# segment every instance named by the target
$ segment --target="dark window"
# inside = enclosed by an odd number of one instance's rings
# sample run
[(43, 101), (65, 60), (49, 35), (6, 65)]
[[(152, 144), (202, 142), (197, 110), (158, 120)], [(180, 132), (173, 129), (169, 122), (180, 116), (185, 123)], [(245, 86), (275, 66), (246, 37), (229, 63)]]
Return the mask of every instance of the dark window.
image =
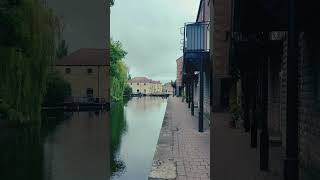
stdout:
[(131, 85), (133, 84), (131, 83), (130, 83)]
[(65, 68), (65, 72), (66, 74), (70, 74), (71, 72), (71, 68)]
[(143, 84), (146, 85), (146, 83)]
[(91, 74), (92, 73), (92, 69), (90, 68), (88, 68), (87, 71), (88, 74)]
[(87, 88), (86, 94), (87, 92), (87, 97), (93, 97), (93, 89), (91, 88)]
[(320, 66), (320, 62), (316, 62), (314, 67), (315, 69), (314, 68), (315, 76), (315, 81), (316, 79), (315, 85), (315, 89), (316, 99), (319, 103), (320, 101), (320, 70), (319, 72)]
[(139, 85), (139, 83), (136, 84)]

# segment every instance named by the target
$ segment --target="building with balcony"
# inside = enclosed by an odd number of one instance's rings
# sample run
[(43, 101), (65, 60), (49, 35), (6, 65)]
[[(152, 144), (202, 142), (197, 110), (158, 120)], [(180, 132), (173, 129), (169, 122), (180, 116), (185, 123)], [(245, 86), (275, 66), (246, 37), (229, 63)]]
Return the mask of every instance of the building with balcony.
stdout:
[(128, 81), (128, 85), (132, 88), (132, 92), (136, 94), (142, 94), (147, 95), (154, 94), (158, 94), (162, 93), (162, 85), (160, 81), (155, 81), (151, 79), (149, 79), (145, 77), (135, 77), (129, 80)]
[(182, 81), (183, 71), (183, 56), (182, 56), (176, 60), (176, 64), (177, 68), (176, 73), (176, 92), (175, 92), (177, 96), (181, 96), (183, 92), (183, 85)]
[(64, 79), (70, 83), (72, 91), (72, 96), (75, 98), (94, 99), (103, 102), (109, 99), (109, 84), (108, 78), (109, 70), (107, 49), (90, 49), (82, 48), (61, 59), (56, 61), (56, 70), (62, 75)]
[(185, 89), (186, 101), (191, 109), (191, 114), (194, 115), (195, 109), (197, 110), (199, 119), (199, 131), (203, 133), (204, 123), (204, 119), (208, 122), (210, 121), (211, 99), (211, 77), (212, 71), (211, 71), (210, 48), (210, 28), (209, 23), (210, 19), (210, 15), (209, 0), (201, 0), (200, 3), (197, 17), (196, 22), (192, 23), (186, 23), (184, 29), (184, 35), (183, 58), (183, 74), (182, 78)]
[(165, 83), (163, 86), (162, 91), (164, 94), (168, 94), (173, 95), (174, 91), (174, 88), (173, 88), (171, 83), (169, 82), (170, 83)]
[(250, 148), (258, 148), (259, 164), (260, 170), (268, 172), (276, 167), (271, 167), (274, 163), (274, 152), (276, 148), (285, 156), (281, 159), (283, 167), (281, 177), (286, 180), (309, 179), (320, 179), (320, 142), (319, 109), (318, 102), (319, 72), (319, 49), (316, 45), (319, 41), (319, 34), (314, 31), (315, 18), (318, 13), (312, 1), (277, 1), (273, 2), (265, 0), (258, 1), (246, 0), (241, 1), (229, 0), (210, 0), (210, 6), (214, 10), (211, 16), (211, 36), (213, 50), (210, 55), (213, 61), (213, 85), (214, 89), (213, 110), (218, 110), (222, 103), (221, 101), (224, 83), (229, 87), (239, 86), (241, 90), (238, 95), (241, 103), (243, 126), (245, 132), (250, 133)]

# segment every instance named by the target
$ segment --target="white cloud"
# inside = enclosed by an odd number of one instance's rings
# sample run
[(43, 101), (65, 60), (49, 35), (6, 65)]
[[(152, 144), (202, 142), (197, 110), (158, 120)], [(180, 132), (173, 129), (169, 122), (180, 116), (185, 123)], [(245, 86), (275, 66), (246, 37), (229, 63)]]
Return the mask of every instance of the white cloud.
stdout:
[(129, 0), (117, 0), (115, 5), (111, 10), (111, 35), (114, 39), (122, 42), (124, 47), (128, 52), (126, 61), (130, 69), (131, 76), (148, 76), (149, 78), (156, 79), (167, 82), (167, 81), (174, 80), (176, 72), (175, 60), (182, 55), (180, 40), (183, 38), (180, 34), (180, 28), (183, 27), (184, 23), (195, 21), (200, 0), (141, 0), (137, 1)]

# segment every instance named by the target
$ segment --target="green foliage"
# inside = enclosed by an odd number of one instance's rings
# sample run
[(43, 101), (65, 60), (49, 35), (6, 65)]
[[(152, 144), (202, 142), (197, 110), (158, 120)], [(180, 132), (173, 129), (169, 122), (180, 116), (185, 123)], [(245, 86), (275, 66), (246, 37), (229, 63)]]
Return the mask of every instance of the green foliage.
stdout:
[(110, 71), (109, 69), (110, 75), (110, 92), (111, 100), (114, 101), (122, 101), (123, 99), (124, 92), (128, 77), (127, 76), (128, 72), (128, 68), (123, 60), (127, 53), (126, 52), (119, 41), (115, 41), (111, 40), (110, 51)]
[(44, 100), (45, 104), (49, 106), (53, 106), (63, 102), (66, 98), (71, 96), (71, 87), (69, 83), (63, 79), (63, 78), (58, 72), (54, 71), (49, 73), (48, 76), (46, 88), (47, 88), (46, 93)]
[(133, 91), (131, 87), (127, 84), (125, 84), (124, 93), (124, 95), (130, 95), (132, 92)]
[(65, 40), (61, 40), (63, 41), (59, 42), (58, 47), (56, 53), (57, 58), (60, 59), (63, 57), (68, 55), (68, 45), (67, 45)]
[(127, 126), (124, 114), (124, 106), (123, 102), (118, 102), (112, 104), (110, 115), (111, 115), (111, 141), (110, 145), (111, 153), (111, 172), (112, 176), (116, 176), (119, 173), (123, 172), (125, 168), (125, 166), (123, 162), (119, 159), (117, 159), (116, 154), (120, 147), (122, 136), (127, 130)]
[(36, 0), (2, 0), (0, 4), (0, 75), (1, 79), (0, 84), (0, 99), (11, 107), (10, 112), (16, 111), (24, 116), (28, 120), (40, 121), (40, 114), (42, 99), (46, 89), (47, 70), (50, 62), (55, 58), (55, 47), (54, 38), (55, 34), (53, 25), (54, 17), (51, 11), (46, 8), (42, 5), (42, 1)]

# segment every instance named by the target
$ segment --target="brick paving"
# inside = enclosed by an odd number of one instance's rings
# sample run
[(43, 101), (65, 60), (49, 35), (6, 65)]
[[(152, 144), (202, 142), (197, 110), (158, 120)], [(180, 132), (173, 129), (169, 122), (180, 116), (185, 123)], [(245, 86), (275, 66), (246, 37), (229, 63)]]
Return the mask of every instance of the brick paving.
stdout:
[(282, 180), (283, 178), (282, 174), (283, 170), (283, 155), (281, 147), (274, 147), (270, 146), (269, 161), (269, 167), (270, 167), (268, 171), (260, 171), (259, 164), (259, 141), (256, 149), (250, 147), (250, 134), (244, 132), (243, 128), (234, 129), (229, 127), (228, 122), (230, 121), (230, 117), (228, 114), (220, 113), (213, 114), (214, 121), (212, 129), (213, 137), (212, 141), (211, 141), (213, 149), (212, 157), (213, 161), (213, 179), (216, 180)]
[[(205, 129), (205, 132), (201, 133), (198, 132), (198, 121), (197, 117), (191, 115), (190, 110), (185, 102), (182, 102), (182, 98), (173, 97), (169, 97), (168, 103), (165, 117), (163, 126), (161, 130), (157, 149), (155, 155), (154, 162), (159, 162), (159, 159), (164, 165), (165, 159), (169, 159), (173, 160), (176, 168), (176, 172), (175, 179), (180, 180), (210, 180), (210, 133), (208, 128)], [(171, 140), (165, 143), (170, 145), (170, 152), (165, 151), (164, 141), (168, 140), (167, 136), (170, 136)], [(160, 175), (157, 178), (153, 176), (154, 179), (167, 179)]]
[[(201, 180), (210, 180), (210, 134), (213, 133), (213, 139), (211, 139), (212, 156), (213, 164), (211, 164), (213, 172), (211, 179), (218, 180), (279, 180), (283, 179), (282, 173), (283, 167), (282, 162), (283, 159), (281, 147), (274, 147), (270, 146), (270, 169), (267, 171), (260, 171), (259, 166), (259, 140), (257, 148), (250, 148), (250, 133), (245, 133), (242, 128), (233, 129), (229, 127), (230, 116), (226, 113), (213, 113), (214, 122), (210, 131), (206, 125), (205, 132), (201, 133), (198, 132), (198, 120), (197, 116), (191, 116), (190, 110), (185, 102), (181, 102), (181, 98), (174, 97), (170, 97), (168, 101), (168, 105), (160, 134), (157, 148), (154, 159), (155, 162), (169, 168), (163, 168), (159, 176), (156, 175), (148, 179), (154, 179)], [(164, 178), (169, 174), (172, 178)], [(172, 165), (176, 168), (172, 169)]]

